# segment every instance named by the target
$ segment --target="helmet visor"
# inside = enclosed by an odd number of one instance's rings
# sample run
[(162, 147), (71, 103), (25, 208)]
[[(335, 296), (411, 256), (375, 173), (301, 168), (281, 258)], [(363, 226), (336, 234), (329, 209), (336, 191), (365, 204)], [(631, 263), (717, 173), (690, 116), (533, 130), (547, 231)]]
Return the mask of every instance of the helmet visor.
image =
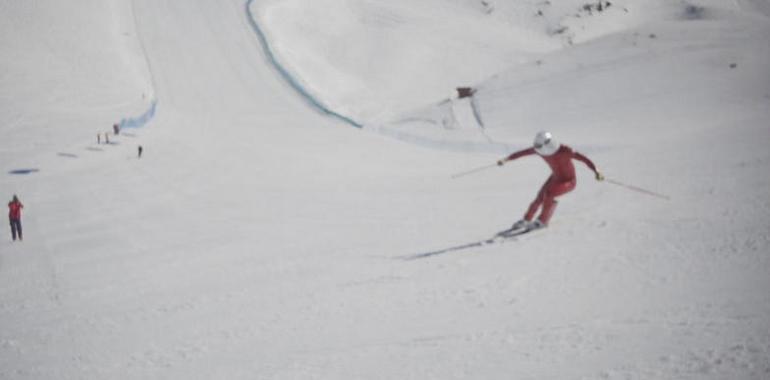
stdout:
[(551, 142), (551, 138), (546, 138), (545, 140), (541, 142), (539, 141), (535, 142), (533, 145), (535, 149), (539, 150), (543, 148), (544, 146), (548, 146)]

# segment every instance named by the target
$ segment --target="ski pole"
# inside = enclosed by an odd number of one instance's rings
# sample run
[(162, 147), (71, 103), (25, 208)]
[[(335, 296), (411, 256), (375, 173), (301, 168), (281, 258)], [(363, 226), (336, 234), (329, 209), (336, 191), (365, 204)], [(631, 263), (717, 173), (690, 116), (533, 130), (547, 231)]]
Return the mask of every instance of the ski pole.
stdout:
[(466, 171), (454, 174), (450, 177), (453, 179), (472, 174), (491, 168), (497, 166), (496, 162), (495, 164), (486, 165), (479, 167)]
[(622, 182), (607, 178), (605, 181), (611, 184), (618, 186), (641, 193), (667, 200), (671, 199), (669, 196), (641, 188), (631, 185), (623, 183)]

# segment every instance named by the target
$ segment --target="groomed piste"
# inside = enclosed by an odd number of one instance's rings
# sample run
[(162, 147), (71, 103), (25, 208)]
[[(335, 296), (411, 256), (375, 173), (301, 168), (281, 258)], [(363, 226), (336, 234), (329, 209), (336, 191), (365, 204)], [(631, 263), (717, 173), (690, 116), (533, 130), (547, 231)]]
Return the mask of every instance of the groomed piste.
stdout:
[[(765, 379), (770, 377), (770, 154), (767, 149), (770, 114), (770, 7), (761, 0), (484, 1), (458, 0), (225, 0), (221, 1), (119, 0), (74, 2), (0, 1), (0, 199), (20, 198), (24, 240), (13, 241), (5, 218), (0, 227), (0, 379)], [(601, 182), (578, 162), (576, 190), (562, 196), (547, 228), (511, 239), (482, 243), (520, 219), (550, 173), (539, 157), (527, 156), (497, 167), (497, 160), (529, 146), (538, 131), (546, 131), (590, 158), (607, 178)], [(472, 88), (472, 97), (459, 98), (458, 88)], [(116, 136), (111, 126), (122, 121), (124, 128)]]

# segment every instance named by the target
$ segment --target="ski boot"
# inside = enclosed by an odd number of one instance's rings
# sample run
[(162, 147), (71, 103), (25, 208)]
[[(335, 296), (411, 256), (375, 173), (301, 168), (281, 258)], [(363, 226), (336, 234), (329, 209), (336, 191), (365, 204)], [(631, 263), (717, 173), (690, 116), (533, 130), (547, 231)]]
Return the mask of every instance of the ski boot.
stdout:
[(513, 224), (511, 228), (512, 231), (528, 228), (531, 222), (525, 219), (521, 219)]
[(527, 231), (531, 231), (547, 227), (547, 225), (540, 220), (536, 219), (528, 224), (526, 228)]

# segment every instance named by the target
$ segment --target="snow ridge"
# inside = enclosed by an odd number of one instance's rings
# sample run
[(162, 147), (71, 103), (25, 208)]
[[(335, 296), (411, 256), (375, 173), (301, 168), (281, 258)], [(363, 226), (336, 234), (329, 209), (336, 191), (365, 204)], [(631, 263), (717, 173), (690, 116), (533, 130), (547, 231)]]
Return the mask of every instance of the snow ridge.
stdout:
[(121, 129), (130, 128), (138, 128), (146, 126), (153, 118), (155, 116), (157, 105), (157, 100), (153, 100), (149, 107), (145, 112), (140, 115), (135, 117), (131, 117), (123, 118), (119, 124)]
[(357, 128), (363, 128), (362, 124), (350, 118), (332, 110), (315, 97), (301, 84), (294, 77), (278, 60), (272, 50), (266, 36), (256, 21), (256, 19), (251, 9), (252, 0), (246, 0), (245, 8), (249, 24), (261, 43), (264, 53), (272, 67), (276, 69), (280, 75), (292, 89), (296, 91), (303, 99), (319, 112), (326, 115), (340, 120), (347, 124)]

